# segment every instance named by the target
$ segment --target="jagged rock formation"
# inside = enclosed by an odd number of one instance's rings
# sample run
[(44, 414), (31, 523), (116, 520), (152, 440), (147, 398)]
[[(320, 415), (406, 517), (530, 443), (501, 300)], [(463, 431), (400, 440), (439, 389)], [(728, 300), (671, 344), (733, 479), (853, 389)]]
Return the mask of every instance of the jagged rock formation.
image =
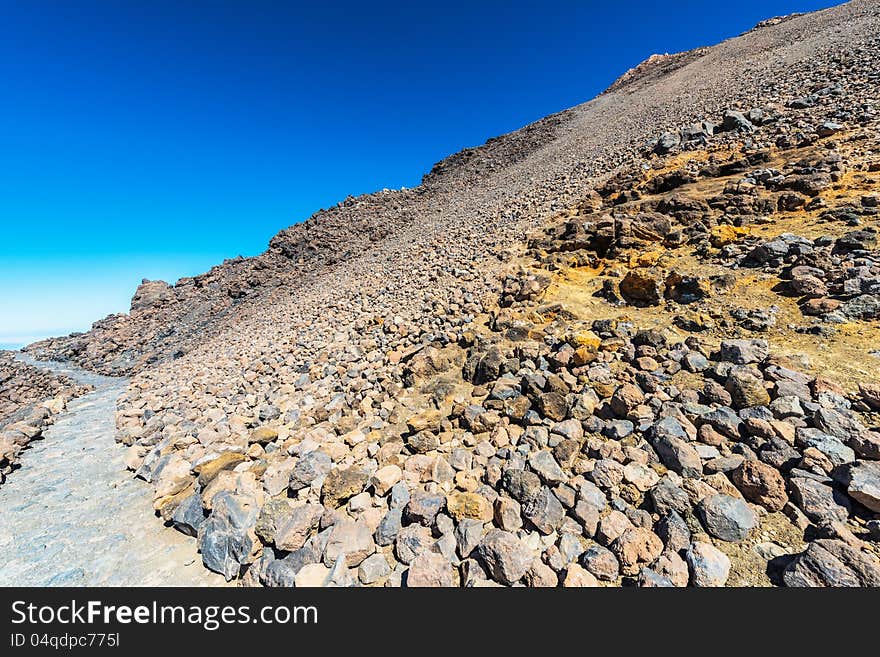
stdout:
[(153, 486), (156, 512), (198, 540), (206, 567), (251, 585), (466, 585), (592, 586), (602, 583), (676, 586), (873, 584), (878, 581), (877, 363), (869, 353), (877, 321), (876, 182), (878, 139), (875, 107), (880, 12), (875, 2), (857, 1), (822, 12), (775, 21), (716, 46), (644, 64), (596, 99), (439, 162), (418, 188), (351, 198), (274, 237), (266, 254), (232, 261), (171, 287), (146, 281), (135, 296), (130, 315), (108, 317), (87, 333), (31, 345), (35, 355), (69, 359), (94, 370), (135, 374), (117, 414), (118, 440), (129, 447), (128, 466)]

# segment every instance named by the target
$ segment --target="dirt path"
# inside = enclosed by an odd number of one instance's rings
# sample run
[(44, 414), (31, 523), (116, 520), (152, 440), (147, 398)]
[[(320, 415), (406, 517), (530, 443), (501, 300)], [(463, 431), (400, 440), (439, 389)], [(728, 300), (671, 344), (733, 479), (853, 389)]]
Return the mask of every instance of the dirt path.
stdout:
[(68, 407), (22, 457), (22, 465), (0, 489), (0, 586), (137, 586), (185, 586), (224, 585), (224, 579), (205, 570), (197, 553), (195, 541), (165, 526), (152, 512), (149, 488), (125, 471), (122, 449), (114, 442), (115, 402), (128, 383), (125, 379), (103, 377), (57, 363), (39, 363), (22, 356), (24, 361), (96, 386), (94, 392), (72, 401)]

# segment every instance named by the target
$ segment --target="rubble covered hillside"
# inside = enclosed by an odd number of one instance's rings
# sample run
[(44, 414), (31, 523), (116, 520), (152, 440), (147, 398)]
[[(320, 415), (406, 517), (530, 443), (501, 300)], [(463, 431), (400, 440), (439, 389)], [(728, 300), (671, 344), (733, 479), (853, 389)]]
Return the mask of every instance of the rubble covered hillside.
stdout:
[(826, 11), (770, 21), (720, 45), (649, 60), (596, 99), (438, 163), (418, 188), (352, 198), (278, 234), (264, 255), (227, 262), (175, 286), (146, 281), (134, 297), (131, 313), (101, 320), (90, 332), (31, 345), (30, 353), (133, 378), (118, 407), (117, 426), (130, 469), (152, 485), (154, 509), (197, 542), (205, 567), (248, 586), (880, 586), (880, 318), (878, 73), (880, 5), (858, 0)]

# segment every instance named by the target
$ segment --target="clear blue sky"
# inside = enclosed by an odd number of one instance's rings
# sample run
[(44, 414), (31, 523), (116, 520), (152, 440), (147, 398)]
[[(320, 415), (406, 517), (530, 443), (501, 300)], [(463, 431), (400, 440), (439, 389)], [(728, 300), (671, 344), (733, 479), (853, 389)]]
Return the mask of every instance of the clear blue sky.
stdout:
[(704, 1), (554, 2), (330, 3), (321, 8), (277, 1), (201, 2), (122, 0), (90, 1), (0, 0), (0, 343), (83, 329), (107, 313), (127, 311), (131, 294), (142, 277), (170, 280), (201, 272), (227, 257), (261, 253), (274, 233), (347, 196), (387, 187), (413, 186), (439, 158), (593, 97), (624, 71), (655, 52), (671, 52), (711, 44), (744, 31), (769, 16), (830, 6), (833, 0), (741, 0), (735, 4)]

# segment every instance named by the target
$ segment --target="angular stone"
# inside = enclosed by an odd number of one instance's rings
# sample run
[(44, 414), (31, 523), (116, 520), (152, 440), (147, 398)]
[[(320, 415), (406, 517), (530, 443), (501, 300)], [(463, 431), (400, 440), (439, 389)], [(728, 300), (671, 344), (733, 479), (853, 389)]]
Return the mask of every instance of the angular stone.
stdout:
[(370, 484), (378, 496), (383, 497), (390, 491), (392, 487), (400, 481), (402, 477), (402, 471), (397, 465), (391, 464), (376, 470), (370, 479)]
[(535, 559), (524, 577), (525, 584), (532, 588), (549, 588), (559, 586), (559, 579), (557, 573), (549, 566), (537, 559)]
[(638, 573), (642, 565), (650, 565), (659, 557), (663, 550), (663, 544), (660, 538), (650, 530), (642, 527), (633, 527), (626, 530), (611, 544), (610, 548), (618, 558), (621, 571), (624, 575), (634, 575)]
[(689, 547), (691, 542), (691, 533), (685, 520), (675, 511), (671, 511), (657, 522), (655, 530), (658, 536), (663, 540), (666, 551), (681, 553)]
[(410, 588), (437, 587), (454, 587), (458, 586), (456, 574), (450, 562), (442, 555), (427, 551), (417, 556), (410, 562), (406, 577), (406, 586)]
[(602, 545), (609, 546), (620, 536), (627, 530), (633, 527), (632, 522), (622, 513), (616, 510), (612, 510), (600, 519), (595, 538)]
[(493, 529), (488, 532), (479, 545), (477, 551), (480, 558), (485, 565), (490, 576), (497, 581), (509, 585), (515, 584), (525, 575), (535, 557), (514, 534), (497, 529)]
[(459, 522), (454, 531), (458, 553), (461, 558), (468, 558), (482, 539), (485, 524), (481, 521), (472, 519), (464, 519)]
[(663, 272), (655, 268), (647, 269), (630, 269), (620, 282), (619, 287), (620, 294), (628, 303), (638, 306), (660, 305), (665, 288)]
[(441, 495), (422, 491), (414, 492), (405, 508), (404, 515), (408, 521), (421, 524), (428, 527), (432, 525), (437, 515), (445, 504), (445, 497)]
[(652, 489), (659, 481), (659, 477), (655, 471), (647, 466), (636, 462), (631, 462), (624, 467), (623, 477), (625, 481), (632, 484), (641, 492), (646, 492)]
[(494, 507), (494, 520), (499, 527), (507, 531), (515, 531), (521, 528), (523, 523), (521, 515), (522, 510), (520, 505), (516, 500), (505, 497), (499, 497), (496, 501)]
[(294, 581), (297, 588), (316, 588), (328, 586), (332, 570), (330, 568), (320, 563), (305, 564), (295, 575)]
[(835, 467), (855, 461), (855, 452), (834, 436), (813, 428), (798, 428), (796, 436), (796, 441), (798, 445), (805, 449), (809, 447), (815, 448), (827, 457)]
[(675, 586), (671, 580), (661, 575), (652, 569), (646, 567), (641, 569), (638, 578), (637, 583), (640, 588), (670, 588)]
[(332, 467), (332, 459), (326, 453), (316, 450), (301, 457), (291, 472), (289, 486), (291, 490), (295, 492), (310, 485), (315, 479), (328, 473)]
[(598, 545), (594, 545), (581, 555), (580, 560), (581, 565), (588, 571), (596, 577), (602, 580), (609, 581), (615, 580), (618, 576), (620, 567), (617, 558), (611, 550)]
[(588, 474), (593, 482), (604, 489), (610, 489), (616, 486), (622, 482), (624, 477), (624, 466), (620, 463), (612, 459), (600, 459), (594, 465), (594, 469)]
[(528, 503), (531, 500), (539, 493), (542, 487), (541, 480), (535, 473), (520, 469), (509, 469), (504, 471), (502, 479), (503, 486), (513, 498), (522, 504)]
[(805, 551), (797, 556), (787, 567), (783, 575), (784, 584), (789, 587), (880, 587), (880, 561), (876, 556), (853, 547), (840, 540), (819, 539), (810, 543)]
[(730, 394), (734, 408), (741, 409), (768, 405), (771, 401), (769, 393), (764, 384), (764, 380), (745, 368), (734, 368), (725, 382), (725, 390)]
[(380, 522), (374, 533), (375, 542), (380, 546), (385, 546), (390, 545), (395, 542), (395, 539), (402, 526), (402, 519), (403, 509), (399, 507), (392, 507)]
[(178, 454), (171, 454), (162, 458), (153, 472), (152, 481), (154, 487), (153, 498), (153, 508), (161, 513), (164, 520), (170, 519), (179, 504), (191, 494), (193, 480), (190, 463)]
[(557, 529), (561, 524), (565, 516), (565, 510), (561, 503), (549, 488), (543, 487), (539, 493), (523, 507), (523, 515), (540, 531), (545, 534), (549, 534)]
[(723, 587), (728, 579), (731, 567), (730, 559), (722, 552), (710, 544), (703, 542), (694, 542), (686, 553), (686, 558), (691, 574), (691, 583), (697, 587)]
[(707, 496), (701, 501), (698, 507), (700, 517), (708, 533), (717, 538), (727, 541), (735, 542), (743, 540), (748, 537), (752, 530), (758, 526), (759, 522), (757, 517), (748, 504), (741, 499), (721, 494)]
[(557, 392), (549, 392), (540, 395), (537, 400), (538, 410), (545, 416), (557, 422), (565, 419), (568, 411), (568, 404), (565, 396)]
[(262, 427), (252, 431), (247, 441), (251, 444), (267, 445), (277, 439), (278, 435), (277, 430), (271, 427)]
[(720, 354), (721, 360), (741, 365), (752, 363), (756, 363), (764, 361), (769, 356), (769, 346), (766, 340), (758, 339), (739, 339), (722, 341), (721, 345)]
[(568, 564), (563, 582), (563, 587), (569, 588), (584, 587), (596, 587), (601, 586), (595, 576), (576, 563)]
[(396, 559), (405, 564), (409, 564), (415, 557), (429, 549), (433, 545), (434, 541), (430, 529), (421, 525), (415, 524), (403, 528), (398, 531), (394, 542)]
[(542, 450), (531, 455), (529, 459), (529, 465), (541, 478), (546, 483), (550, 485), (565, 482), (568, 478), (563, 471), (550, 451)]
[(388, 576), (391, 572), (391, 568), (386, 558), (383, 554), (375, 553), (364, 560), (358, 567), (358, 577), (361, 582), (368, 585), (373, 584)]
[(190, 536), (197, 537), (200, 528), (207, 517), (202, 506), (200, 495), (193, 494), (180, 503), (175, 510), (171, 518), (175, 528), (179, 531)]
[(849, 516), (850, 504), (846, 496), (831, 487), (811, 478), (801, 477), (793, 477), (788, 481), (793, 501), (809, 519), (815, 522), (845, 522)]
[(471, 519), (485, 521), (491, 520), (493, 516), (493, 511), (492, 506), (486, 498), (478, 493), (462, 492), (454, 492), (446, 497), (446, 507), (447, 511), (456, 521), (460, 521), (464, 519)]
[(205, 522), (199, 538), (198, 545), (205, 567), (221, 574), (229, 581), (238, 576), (242, 566), (253, 561), (256, 536), (253, 530), (259, 513), (259, 508), (253, 499), (226, 491), (221, 491), (214, 497), (212, 514)]
[(652, 445), (665, 466), (671, 470), (685, 477), (695, 478), (701, 476), (703, 469), (702, 461), (698, 453), (691, 445), (680, 438), (664, 436), (653, 439)]
[(690, 499), (686, 491), (676, 485), (668, 478), (663, 478), (649, 493), (655, 511), (662, 516), (674, 512), (683, 517), (689, 515), (691, 508)]
[(356, 467), (352, 467), (344, 469), (338, 468), (330, 471), (325, 478), (321, 491), (322, 502), (330, 508), (336, 508), (351, 497), (362, 492), (368, 483), (370, 478), (368, 473)]
[(200, 485), (203, 489), (216, 477), (219, 472), (233, 469), (239, 464), (248, 460), (245, 455), (235, 452), (225, 452), (214, 459), (198, 465), (194, 470), (198, 475), (198, 480)]
[(278, 520), (289, 514), (292, 508), (289, 500), (285, 498), (275, 498), (267, 501), (261, 509), (255, 527), (255, 534), (266, 544), (272, 544), (275, 539), (275, 534)]
[(767, 509), (772, 512), (781, 510), (788, 501), (785, 486), (785, 481), (779, 471), (759, 461), (747, 460), (730, 473), (733, 483), (746, 499)]
[(276, 529), (274, 535), (274, 542), (277, 548), (287, 551), (295, 551), (303, 546), (313, 530), (317, 529), (320, 520), (325, 511), (323, 506), (315, 504), (306, 504), (291, 510), (276, 521)]
[(344, 555), (345, 565), (350, 568), (357, 566), (367, 557), (377, 550), (369, 527), (365, 522), (346, 519), (340, 519), (332, 528), (329, 534), (323, 557), (323, 562), (327, 567), (332, 567), (340, 555)]
[(872, 511), (880, 513), (880, 461), (860, 461), (846, 464), (835, 469), (834, 478), (846, 487), (849, 496)]

